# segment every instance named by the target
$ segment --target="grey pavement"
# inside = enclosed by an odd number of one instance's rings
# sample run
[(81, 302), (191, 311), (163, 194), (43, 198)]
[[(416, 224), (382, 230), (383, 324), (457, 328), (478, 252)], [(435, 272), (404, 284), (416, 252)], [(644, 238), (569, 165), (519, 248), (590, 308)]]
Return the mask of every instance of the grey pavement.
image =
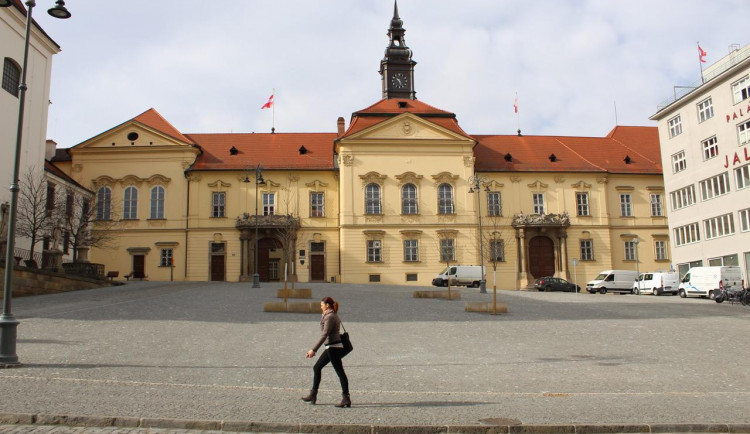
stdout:
[(137, 432), (133, 428), (212, 431), (293, 432), (553, 432), (669, 432), (686, 431), (750, 432), (750, 349), (745, 343), (750, 324), (750, 307), (675, 297), (498, 291), (498, 300), (508, 303), (509, 313), (495, 316), (464, 311), (465, 301), (489, 301), (492, 295), (462, 288), (460, 301), (411, 298), (415, 287), (325, 284), (300, 284), (312, 288), (315, 301), (329, 295), (341, 302), (340, 314), (356, 348), (345, 360), (353, 403), (351, 410), (332, 407), (341, 398), (338, 381), (331, 367), (325, 370), (318, 405), (307, 405), (298, 399), (310, 389), (313, 361), (303, 357), (318, 336), (318, 314), (263, 313), (263, 304), (274, 300), (279, 284), (263, 283), (260, 290), (243, 283), (184, 283), (138, 282), (119, 287), (13, 299), (13, 312), (20, 321), (17, 353), (24, 366), (0, 372), (0, 431), (65, 425), (121, 426), (121, 432)]

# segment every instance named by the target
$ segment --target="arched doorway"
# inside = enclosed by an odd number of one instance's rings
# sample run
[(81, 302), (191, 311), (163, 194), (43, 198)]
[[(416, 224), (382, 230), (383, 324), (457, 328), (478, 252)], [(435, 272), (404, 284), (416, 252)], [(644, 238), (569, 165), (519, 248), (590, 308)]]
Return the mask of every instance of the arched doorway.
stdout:
[(536, 236), (529, 241), (529, 253), (528, 257), (529, 263), (529, 273), (535, 278), (547, 276), (553, 276), (555, 272), (554, 245), (553, 241), (549, 238), (545, 236)]

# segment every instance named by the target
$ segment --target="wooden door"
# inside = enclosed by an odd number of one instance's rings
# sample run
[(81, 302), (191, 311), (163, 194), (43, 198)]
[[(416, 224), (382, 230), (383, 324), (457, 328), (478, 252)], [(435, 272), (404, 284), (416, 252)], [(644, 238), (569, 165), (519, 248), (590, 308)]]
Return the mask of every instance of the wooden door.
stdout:
[(325, 264), (324, 255), (310, 255), (310, 277), (311, 281), (325, 281)]
[(529, 273), (535, 278), (549, 276), (553, 276), (555, 271), (554, 244), (552, 240), (544, 236), (539, 236), (532, 238), (529, 242)]
[(211, 276), (211, 281), (225, 281), (225, 255), (219, 255), (215, 254), (211, 256), (211, 268), (210, 272)]
[(133, 255), (133, 278), (141, 279), (145, 278), (145, 255)]

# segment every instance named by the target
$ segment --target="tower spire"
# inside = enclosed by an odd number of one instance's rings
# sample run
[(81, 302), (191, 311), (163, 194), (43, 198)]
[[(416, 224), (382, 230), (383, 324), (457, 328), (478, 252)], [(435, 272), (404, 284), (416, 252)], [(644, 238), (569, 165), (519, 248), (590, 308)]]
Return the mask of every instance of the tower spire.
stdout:
[(405, 32), (402, 21), (399, 15), (398, 10), (397, 0), (394, 0), (394, 12), (388, 32), (389, 44), (385, 51), (385, 56), (381, 61), (380, 71), (382, 84), (383, 98), (388, 99), (396, 98), (411, 99), (416, 99), (414, 88), (414, 66), (416, 62), (412, 60), (412, 52), (406, 45), (404, 36)]

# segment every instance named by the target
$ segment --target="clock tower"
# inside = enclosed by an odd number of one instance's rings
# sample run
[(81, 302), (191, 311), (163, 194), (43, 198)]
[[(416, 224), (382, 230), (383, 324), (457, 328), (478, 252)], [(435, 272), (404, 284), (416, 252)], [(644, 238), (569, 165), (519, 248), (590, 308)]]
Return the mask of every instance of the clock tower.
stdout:
[(403, 23), (398, 14), (397, 2), (394, 0), (394, 15), (388, 33), (390, 43), (385, 52), (385, 56), (381, 61), (380, 72), (381, 76), (383, 97), (385, 99), (416, 99), (416, 93), (414, 89), (414, 67), (417, 63), (412, 60), (412, 52), (405, 44)]

